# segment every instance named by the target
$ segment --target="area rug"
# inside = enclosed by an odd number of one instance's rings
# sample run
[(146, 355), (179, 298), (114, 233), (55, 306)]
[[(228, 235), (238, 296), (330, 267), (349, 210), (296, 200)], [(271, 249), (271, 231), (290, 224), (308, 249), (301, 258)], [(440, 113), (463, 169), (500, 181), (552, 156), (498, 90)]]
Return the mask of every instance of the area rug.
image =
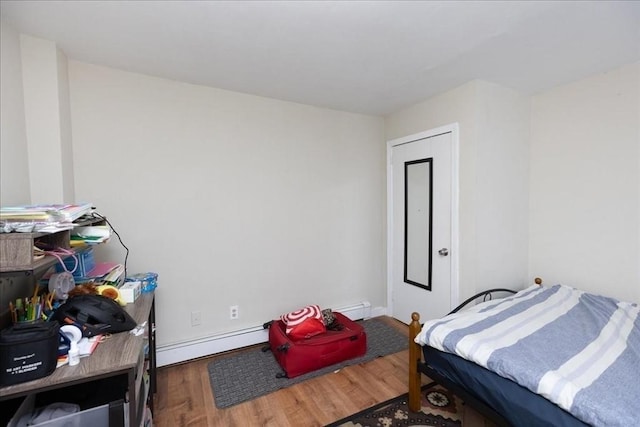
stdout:
[(290, 379), (276, 377), (282, 370), (271, 351), (264, 352), (259, 348), (254, 348), (212, 361), (208, 366), (209, 376), (216, 407), (221, 408), (226, 408), (270, 393), (278, 390), (340, 369), (347, 366), (366, 362), (378, 357), (384, 356), (408, 349), (408, 338), (394, 327), (387, 324), (384, 320), (373, 318), (361, 322), (367, 336), (367, 351), (364, 356), (352, 359)]
[(325, 427), (371, 427), (420, 426), (461, 427), (463, 414), (462, 402), (459, 398), (440, 385), (431, 384), (423, 387), (421, 395), (421, 408), (419, 412), (410, 411), (408, 407), (408, 394), (402, 395), (330, 424)]

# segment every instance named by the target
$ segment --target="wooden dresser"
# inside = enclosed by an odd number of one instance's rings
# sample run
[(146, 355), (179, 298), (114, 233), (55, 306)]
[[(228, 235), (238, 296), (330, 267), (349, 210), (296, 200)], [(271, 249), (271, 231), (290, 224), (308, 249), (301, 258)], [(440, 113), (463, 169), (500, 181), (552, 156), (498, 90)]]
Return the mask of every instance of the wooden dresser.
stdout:
[[(99, 344), (91, 356), (82, 358), (77, 366), (60, 366), (49, 376), (36, 380), (0, 388), (0, 402), (36, 393), (52, 390), (59, 390), (62, 397), (65, 388), (78, 384), (96, 382), (105, 378), (119, 376), (126, 377), (127, 389), (122, 399), (126, 402), (127, 413), (123, 414), (123, 425), (142, 426), (146, 403), (153, 412), (153, 396), (156, 390), (156, 354), (155, 331), (155, 294), (151, 293), (142, 293), (135, 303), (126, 305), (126, 311), (140, 324), (147, 321), (144, 333), (136, 337), (128, 331), (111, 335), (108, 339)], [(144, 381), (145, 371), (148, 372), (148, 383)]]

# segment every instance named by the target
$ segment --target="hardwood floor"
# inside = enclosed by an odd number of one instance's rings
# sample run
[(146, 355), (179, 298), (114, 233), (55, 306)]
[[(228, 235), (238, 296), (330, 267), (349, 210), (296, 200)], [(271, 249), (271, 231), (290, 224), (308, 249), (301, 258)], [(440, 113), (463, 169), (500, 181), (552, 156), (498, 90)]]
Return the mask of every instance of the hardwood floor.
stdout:
[[(306, 381), (253, 400), (224, 409), (216, 409), (209, 381), (207, 366), (216, 356), (204, 358), (177, 365), (160, 368), (157, 375), (158, 387), (154, 408), (154, 426), (160, 427), (207, 426), (252, 426), (305, 427), (322, 426), (407, 392), (408, 374), (408, 350), (376, 359), (366, 363), (349, 366), (337, 372)], [(465, 407), (465, 427), (494, 426), (474, 411)], [(386, 316), (384, 320), (408, 336), (408, 326)], [(424, 383), (430, 382), (424, 375)]]

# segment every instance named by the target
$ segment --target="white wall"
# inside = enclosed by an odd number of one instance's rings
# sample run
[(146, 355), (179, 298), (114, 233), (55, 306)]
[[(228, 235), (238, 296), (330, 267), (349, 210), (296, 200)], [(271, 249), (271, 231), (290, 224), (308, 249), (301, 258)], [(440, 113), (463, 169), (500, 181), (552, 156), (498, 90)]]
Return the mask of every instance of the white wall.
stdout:
[(4, 22), (0, 21), (0, 117), (0, 206), (13, 206), (31, 203), (29, 176), (29, 161), (27, 151), (27, 145), (25, 119), (20, 44), (20, 34)]
[(60, 147), (61, 179), (63, 202), (84, 202), (75, 199), (74, 166), (73, 161), (73, 151), (69, 92), (68, 69), (68, 60), (65, 53), (60, 49), (56, 47), (58, 100)]
[(529, 99), (507, 88), (481, 81), (474, 81), (389, 116), (385, 120), (387, 140), (393, 139), (457, 122), (460, 129), (460, 260), (460, 298), (464, 299), (481, 290), (494, 287), (520, 288), (533, 281), (526, 276), (527, 250), (528, 169), (527, 164), (529, 137)]
[(477, 110), (476, 179), (473, 195), (476, 205), (476, 234), (477, 242), (475, 255), (476, 261), (477, 291), (493, 287), (519, 288), (533, 283), (534, 276), (527, 275), (528, 256), (529, 160), (530, 128), (530, 98), (510, 89), (491, 83), (479, 81), (477, 87), (476, 106)]
[(24, 109), (30, 178), (30, 194), (32, 203), (59, 203), (74, 202), (72, 150), (68, 93), (68, 79), (66, 69), (66, 57), (52, 41), (21, 34), (20, 41), (24, 103)]
[(640, 64), (636, 63), (551, 90), (532, 98), (532, 122), (530, 212), (530, 272), (554, 283), (561, 283), (635, 302), (640, 301)]
[[(373, 307), (385, 305), (386, 287), (384, 272), (385, 150), (383, 119), (329, 110), (198, 86), (69, 61), (71, 105), (77, 199), (91, 200), (112, 223), (130, 249), (129, 272), (158, 271), (161, 285), (157, 291), (158, 337), (160, 346), (258, 325), (288, 311), (313, 302), (329, 309), (369, 300)], [(101, 250), (102, 254), (122, 262), (125, 258), (115, 238)], [(201, 311), (203, 324), (197, 328), (190, 325), (190, 311)], [(229, 321), (230, 305), (240, 306), (240, 320)]]

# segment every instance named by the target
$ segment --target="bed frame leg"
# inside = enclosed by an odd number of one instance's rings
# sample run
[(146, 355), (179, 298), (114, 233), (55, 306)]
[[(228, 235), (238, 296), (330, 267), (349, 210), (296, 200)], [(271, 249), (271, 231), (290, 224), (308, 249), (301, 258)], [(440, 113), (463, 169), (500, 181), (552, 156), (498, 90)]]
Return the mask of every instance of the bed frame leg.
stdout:
[(414, 342), (414, 338), (418, 335), (421, 329), (419, 313), (413, 312), (411, 316), (411, 322), (409, 325), (409, 408), (411, 411), (418, 412), (421, 407), (421, 395), (420, 391), (421, 379), (421, 374), (418, 370), (418, 364), (421, 359), (421, 349), (419, 345)]

